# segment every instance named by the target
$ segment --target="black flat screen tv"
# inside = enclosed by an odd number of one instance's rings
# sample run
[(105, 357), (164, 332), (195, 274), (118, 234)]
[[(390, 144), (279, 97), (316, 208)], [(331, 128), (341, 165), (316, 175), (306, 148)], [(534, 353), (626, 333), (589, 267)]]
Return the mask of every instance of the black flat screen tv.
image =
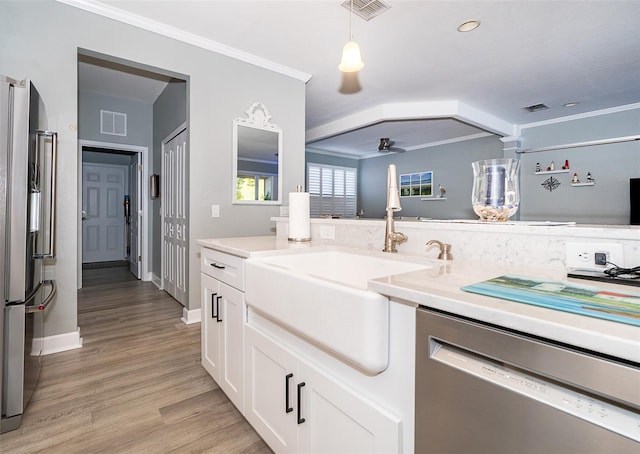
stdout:
[(640, 225), (640, 178), (630, 178), (630, 225)]

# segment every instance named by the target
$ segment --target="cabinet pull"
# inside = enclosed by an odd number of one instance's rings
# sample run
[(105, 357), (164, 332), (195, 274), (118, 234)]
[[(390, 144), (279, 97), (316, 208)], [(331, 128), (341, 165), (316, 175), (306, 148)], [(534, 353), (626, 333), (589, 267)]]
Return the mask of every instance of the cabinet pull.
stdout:
[(218, 293), (212, 293), (211, 296), (211, 318), (217, 318), (217, 316), (215, 313), (215, 306), (214, 299), (217, 294)]
[(219, 303), (222, 296), (217, 296), (216, 299), (216, 314), (215, 316), (218, 323), (223, 321), (221, 316), (220, 313), (220, 307)]
[(289, 413), (293, 411), (293, 409), (290, 405), (289, 384), (290, 379), (294, 376), (290, 373), (286, 375), (285, 380), (285, 409), (286, 413)]
[(298, 416), (297, 417), (297, 421), (298, 425), (303, 423), (306, 421), (305, 418), (301, 418), (301, 388), (305, 386), (305, 382), (302, 382), (297, 385), (297, 412)]
[(218, 265), (218, 264), (214, 262), (210, 264), (212, 265), (211, 266), (215, 267), (213, 268), (221, 269), (225, 269), (225, 266), (223, 265)]

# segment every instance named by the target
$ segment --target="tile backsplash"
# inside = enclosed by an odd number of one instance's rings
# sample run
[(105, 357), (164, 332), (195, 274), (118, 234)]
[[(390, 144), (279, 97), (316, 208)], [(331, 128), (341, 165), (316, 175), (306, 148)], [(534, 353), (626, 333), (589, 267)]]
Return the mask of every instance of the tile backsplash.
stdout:
[[(437, 245), (426, 246), (427, 241), (435, 239), (452, 245), (452, 253), (455, 260), (471, 260), (481, 262), (518, 266), (545, 267), (559, 269), (566, 269), (566, 242), (614, 243), (623, 245), (624, 261), (621, 266), (640, 266), (640, 226), (550, 225), (531, 224), (526, 222), (502, 223), (425, 222), (417, 220), (396, 220), (394, 229), (408, 235), (408, 242), (398, 245), (398, 253), (422, 254), (435, 258), (439, 254)], [(385, 221), (377, 219), (311, 219), (311, 236), (315, 243), (345, 246), (358, 248), (382, 250), (385, 232)], [(271, 218), (276, 224), (277, 237), (287, 238), (288, 217)]]

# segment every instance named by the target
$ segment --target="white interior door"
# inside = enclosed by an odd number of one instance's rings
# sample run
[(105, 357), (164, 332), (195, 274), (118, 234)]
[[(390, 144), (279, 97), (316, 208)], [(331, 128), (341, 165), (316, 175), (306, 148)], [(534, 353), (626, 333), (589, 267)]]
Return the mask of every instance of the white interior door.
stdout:
[(129, 189), (130, 201), (129, 238), (128, 245), (129, 249), (128, 253), (131, 273), (140, 279), (141, 275), (141, 249), (140, 245), (141, 239), (140, 229), (142, 213), (140, 209), (141, 205), (141, 181), (142, 165), (140, 164), (141, 156), (138, 152), (132, 159), (129, 169), (130, 180)]
[(183, 129), (163, 142), (161, 184), (162, 212), (162, 288), (182, 304), (186, 304), (187, 254), (187, 234), (188, 228), (186, 198), (186, 129)]
[(83, 256), (82, 263), (124, 260), (126, 255), (125, 248), (125, 220), (123, 208), (123, 202), (127, 181), (126, 176), (128, 167), (124, 166), (97, 164), (83, 164)]

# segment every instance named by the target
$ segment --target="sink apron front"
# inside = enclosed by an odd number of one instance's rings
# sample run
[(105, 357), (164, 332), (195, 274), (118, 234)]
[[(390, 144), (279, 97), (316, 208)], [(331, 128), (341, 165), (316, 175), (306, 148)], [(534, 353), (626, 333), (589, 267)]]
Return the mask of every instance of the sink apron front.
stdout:
[(299, 273), (266, 263), (248, 259), (245, 268), (245, 296), (246, 304), (281, 325), (312, 343), (369, 374), (378, 374), (388, 366), (389, 334), (389, 299), (377, 293), (305, 274)]

